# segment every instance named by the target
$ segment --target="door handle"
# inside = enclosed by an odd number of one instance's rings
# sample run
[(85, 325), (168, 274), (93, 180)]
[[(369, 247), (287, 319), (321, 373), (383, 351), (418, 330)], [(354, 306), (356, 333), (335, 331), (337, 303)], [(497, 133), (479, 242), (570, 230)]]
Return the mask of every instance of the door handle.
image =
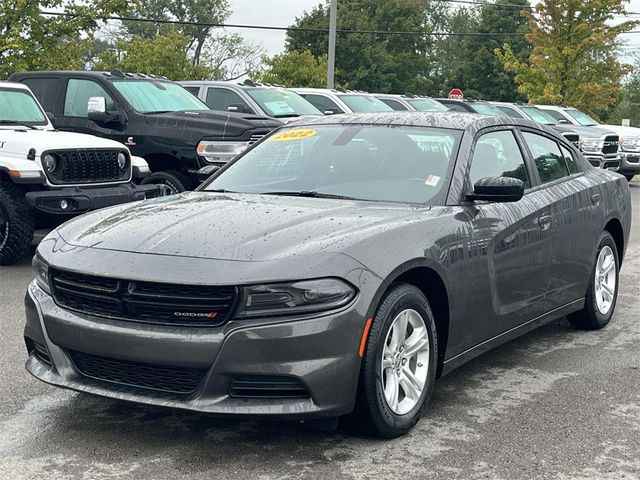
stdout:
[(538, 218), (538, 223), (541, 229), (546, 231), (549, 227), (551, 223), (551, 216), (549, 215), (543, 215)]
[(598, 204), (601, 198), (601, 195), (598, 193), (596, 193), (591, 195), (591, 200), (593, 204)]

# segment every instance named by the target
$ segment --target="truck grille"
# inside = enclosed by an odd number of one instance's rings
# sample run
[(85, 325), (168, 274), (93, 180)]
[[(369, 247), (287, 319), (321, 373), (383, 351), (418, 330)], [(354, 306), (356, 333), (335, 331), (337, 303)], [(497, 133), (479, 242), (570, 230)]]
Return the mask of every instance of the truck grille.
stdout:
[[(57, 165), (54, 171), (50, 172), (45, 168), (45, 172), (50, 182), (57, 185), (74, 184), (89, 184), (128, 181), (131, 176), (131, 165), (129, 155), (123, 150), (116, 150), (94, 149), (89, 150), (75, 149), (44, 152), (41, 158), (47, 155), (52, 155), (56, 161)], [(124, 170), (119, 167), (117, 158), (119, 153), (125, 153), (127, 160)]]
[(161, 366), (142, 363), (125, 361), (93, 355), (72, 350), (67, 351), (77, 371), (81, 374), (91, 379), (133, 387), (184, 395), (192, 393), (198, 388), (207, 370)]
[(210, 327), (219, 326), (227, 320), (233, 310), (237, 295), (235, 287), (199, 286), (130, 281), (75, 273), (51, 269), (51, 285), (54, 298), (57, 304), (70, 310), (93, 315), (150, 324), (197, 327)]
[(603, 150), (603, 154), (608, 155), (614, 155), (618, 152), (619, 142), (619, 136), (606, 136), (604, 140)]

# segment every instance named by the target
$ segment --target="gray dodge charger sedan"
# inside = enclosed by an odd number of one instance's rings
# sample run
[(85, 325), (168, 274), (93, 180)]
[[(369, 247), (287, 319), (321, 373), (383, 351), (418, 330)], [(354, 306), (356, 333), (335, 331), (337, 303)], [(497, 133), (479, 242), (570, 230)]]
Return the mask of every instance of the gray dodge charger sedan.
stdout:
[(410, 112), (301, 119), (270, 135), (217, 172), (195, 192), (109, 208), (74, 219), (51, 233), (40, 243), (33, 263), (36, 277), (27, 292), (25, 340), (29, 355), (26, 367), (36, 378), (57, 386), (119, 399), (209, 413), (317, 420), (351, 415), (355, 425), (376, 436), (393, 437), (405, 433), (417, 422), (432, 393), (436, 378), (490, 349), (564, 314), (577, 329), (600, 329), (610, 321), (616, 305), (619, 271), (629, 236), (631, 211), (627, 181), (616, 173), (592, 168), (572, 145), (552, 131), (525, 121), (451, 112), (431, 113)]

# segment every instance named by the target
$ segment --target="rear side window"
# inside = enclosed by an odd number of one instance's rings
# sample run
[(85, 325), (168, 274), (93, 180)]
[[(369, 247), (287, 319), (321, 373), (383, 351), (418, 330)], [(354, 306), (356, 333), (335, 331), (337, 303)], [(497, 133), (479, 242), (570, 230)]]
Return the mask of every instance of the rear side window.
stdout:
[(579, 172), (575, 159), (569, 150), (561, 145), (560, 147), (562, 155), (566, 163), (569, 173), (572, 174)]
[(403, 111), (408, 110), (408, 108), (400, 102), (396, 100), (391, 99), (381, 98), (380, 100), (393, 109), (393, 110), (398, 111)]
[(518, 179), (522, 181), (525, 189), (530, 187), (530, 182), (524, 159), (513, 133), (508, 130), (488, 133), (480, 137), (475, 146), (469, 175), (469, 179), (472, 187), (479, 180), (486, 177), (509, 177)]
[(196, 86), (183, 86), (188, 92), (197, 97), (200, 89), (200, 87)]
[(22, 83), (26, 84), (31, 90), (42, 106), (45, 111), (53, 113), (54, 109), (58, 84), (58, 79), (54, 78), (29, 78), (22, 81)]
[(80, 117), (86, 118), (88, 115), (88, 102), (91, 97), (104, 97), (106, 100), (106, 107), (107, 111), (111, 111), (115, 110), (115, 104), (112, 98), (102, 86), (92, 80), (78, 79), (69, 79), (66, 92), (63, 116)]
[(565, 159), (561, 153), (559, 145), (554, 141), (544, 136), (528, 132), (523, 132), (523, 136), (528, 147), (532, 155), (542, 183), (546, 183), (563, 178), (569, 175), (569, 171)]
[(313, 105), (319, 110), (323, 113), (330, 110), (334, 113), (339, 114), (344, 112), (337, 104), (327, 97), (323, 95), (307, 94), (300, 94), (304, 98)]
[(247, 103), (243, 100), (239, 94), (227, 88), (210, 87), (207, 91), (206, 99), (205, 103), (213, 110), (228, 111), (230, 106), (234, 106), (238, 108), (234, 110), (243, 113), (255, 113)]

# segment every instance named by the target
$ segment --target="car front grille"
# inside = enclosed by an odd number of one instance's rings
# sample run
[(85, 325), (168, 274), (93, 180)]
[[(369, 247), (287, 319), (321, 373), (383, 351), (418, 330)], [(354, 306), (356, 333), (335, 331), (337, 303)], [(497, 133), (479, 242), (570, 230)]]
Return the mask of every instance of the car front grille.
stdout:
[[(51, 151), (43, 153), (42, 158), (46, 155), (51, 155), (55, 158), (57, 165), (54, 171), (50, 172), (44, 169), (49, 180), (55, 185), (105, 183), (127, 181), (131, 175), (131, 166), (129, 156), (124, 150), (96, 149), (87, 150), (76, 149), (72, 150), (65, 150)], [(117, 157), (119, 153), (124, 153), (128, 159), (124, 169), (119, 168)]]
[(239, 375), (232, 378), (229, 390), (230, 396), (237, 398), (266, 398), (273, 399), (296, 398), (309, 398), (310, 396), (308, 391), (304, 384), (297, 378), (288, 376), (260, 375)]
[(95, 380), (133, 387), (176, 394), (185, 395), (192, 393), (198, 388), (207, 370), (162, 366), (121, 360), (94, 355), (72, 350), (67, 350), (69, 355), (77, 371), (84, 376)]
[(69, 272), (55, 269), (50, 270), (52, 292), (56, 303), (65, 308), (82, 313), (143, 323), (195, 327), (209, 327), (218, 326), (225, 322), (231, 314), (237, 297), (236, 287), (186, 285), (131, 281)]
[(606, 136), (604, 140), (603, 148), (602, 150), (603, 154), (608, 155), (614, 155), (618, 152), (619, 144), (619, 136)]

